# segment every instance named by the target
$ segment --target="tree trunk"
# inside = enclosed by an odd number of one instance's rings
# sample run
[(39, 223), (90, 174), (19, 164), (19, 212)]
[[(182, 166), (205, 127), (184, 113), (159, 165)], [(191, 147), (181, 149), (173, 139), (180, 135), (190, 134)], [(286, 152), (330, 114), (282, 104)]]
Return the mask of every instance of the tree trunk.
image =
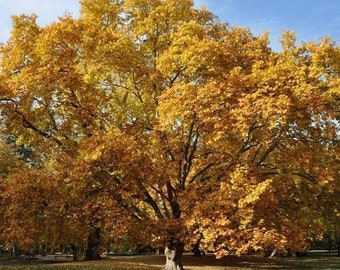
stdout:
[(165, 267), (162, 269), (167, 270), (182, 270), (184, 269), (182, 263), (182, 257), (184, 250), (184, 246), (183, 242), (182, 242), (177, 239), (171, 239), (168, 245), (165, 249), (166, 263)]
[(204, 252), (200, 250), (200, 245), (201, 239), (199, 239), (194, 245), (192, 249), (193, 255), (195, 257), (201, 257), (205, 255), (205, 253)]
[(89, 234), (88, 239), (87, 248), (85, 254), (85, 260), (98, 260), (101, 258), (100, 253), (100, 228), (96, 227), (93, 227)]
[(78, 249), (74, 244), (70, 244), (70, 245), (72, 252), (73, 257), (73, 261), (77, 261), (78, 259)]

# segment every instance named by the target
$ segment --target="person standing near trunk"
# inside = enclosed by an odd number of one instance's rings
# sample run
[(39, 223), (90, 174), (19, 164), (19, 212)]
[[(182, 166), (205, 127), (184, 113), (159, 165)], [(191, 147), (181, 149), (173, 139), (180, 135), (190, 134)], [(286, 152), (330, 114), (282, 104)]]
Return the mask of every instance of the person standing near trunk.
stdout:
[(182, 255), (184, 250), (184, 246), (183, 242), (179, 241), (179, 240), (174, 238), (170, 238), (168, 244), (165, 249), (166, 263), (165, 268), (164, 266), (163, 270), (183, 270), (182, 259)]

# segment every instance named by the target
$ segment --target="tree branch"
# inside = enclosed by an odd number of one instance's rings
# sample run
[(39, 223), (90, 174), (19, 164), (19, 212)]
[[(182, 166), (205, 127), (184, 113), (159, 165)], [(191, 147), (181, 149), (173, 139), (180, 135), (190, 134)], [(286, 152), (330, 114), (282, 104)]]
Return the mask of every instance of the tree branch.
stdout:
[(58, 139), (53, 136), (47, 132), (42, 131), (42, 130), (37, 127), (31, 122), (27, 119), (25, 115), (19, 110), (19, 106), (18, 105), (13, 99), (9, 98), (2, 98), (1, 97), (0, 102), (4, 101), (13, 104), (14, 108), (14, 112), (20, 116), (22, 120), (23, 127), (30, 129), (42, 137), (53, 140), (55, 143), (63, 148), (65, 152), (70, 153), (62, 142)]

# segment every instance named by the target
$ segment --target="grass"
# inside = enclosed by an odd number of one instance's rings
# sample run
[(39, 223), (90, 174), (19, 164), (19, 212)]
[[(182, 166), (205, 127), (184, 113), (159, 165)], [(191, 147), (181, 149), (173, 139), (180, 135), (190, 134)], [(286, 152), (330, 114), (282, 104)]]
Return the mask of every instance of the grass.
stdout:
[[(221, 260), (217, 260), (211, 255), (207, 255), (201, 258), (195, 258), (191, 255), (184, 255), (183, 262), (185, 270), (242, 270), (267, 270), (271, 269), (280, 270), (288, 269), (301, 270), (331, 270), (340, 269), (340, 258), (333, 256), (320, 256), (310, 255), (303, 258), (282, 258), (270, 259), (251, 256), (244, 256), (240, 257), (234, 256), (228, 256)], [(129, 270), (160, 270), (163, 266), (165, 262), (164, 256), (130, 256), (114, 257), (99, 261), (87, 262), (89, 261), (69, 262), (52, 262), (30, 261), (0, 261), (0, 270), (6, 269), (15, 270)]]

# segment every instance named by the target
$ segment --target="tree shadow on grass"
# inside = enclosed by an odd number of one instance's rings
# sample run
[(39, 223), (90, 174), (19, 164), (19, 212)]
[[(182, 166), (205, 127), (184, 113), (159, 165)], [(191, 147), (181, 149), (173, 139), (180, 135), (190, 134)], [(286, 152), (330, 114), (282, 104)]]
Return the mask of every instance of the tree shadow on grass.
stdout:
[[(230, 255), (220, 259), (215, 259), (215, 255), (208, 254), (203, 257), (193, 257), (192, 254), (183, 254), (183, 261), (184, 269), (192, 270), (201, 269), (229, 269), (233, 270), (242, 269), (259, 269), (263, 270), (270, 269), (280, 270), (287, 269), (301, 270), (305, 269), (316, 270), (327, 269), (331, 270), (336, 269), (340, 269), (340, 258), (335, 256), (315, 257), (308, 256), (300, 258), (272, 258), (272, 259), (253, 256), (240, 256)], [(126, 258), (117, 258), (113, 259), (122, 263), (125, 261), (128, 262), (139, 263), (143, 265), (148, 265), (154, 267), (160, 267), (159, 270), (165, 264), (165, 260), (164, 256), (160, 256), (137, 256)]]
[[(316, 256), (310, 255), (300, 258), (274, 258), (272, 259), (253, 256), (239, 256), (229, 255), (222, 259), (215, 259), (214, 255), (210, 254), (200, 258), (194, 257), (190, 254), (185, 254), (183, 257), (184, 269), (187, 270), (237, 270), (270, 270), (287, 270), (291, 269), (298, 270), (331, 270), (340, 269), (340, 257), (332, 256)], [(142, 256), (120, 256), (95, 262), (83, 262), (85, 261), (57, 263), (57, 262), (52, 263), (33, 261), (18, 261), (4, 262), (0, 263), (0, 269), (5, 269), (46, 270), (107, 270), (144, 270), (161, 269), (165, 263), (165, 257), (160, 255)]]
[(340, 257), (332, 256), (327, 256), (319, 257), (308, 256), (300, 258), (264, 258), (253, 256), (237, 256), (231, 255), (221, 259), (215, 259), (213, 255), (208, 255), (202, 258), (186, 257), (183, 258), (184, 265), (191, 266), (211, 266), (228, 267), (225, 269), (236, 267), (234, 268), (261, 269), (263, 270), (268, 269), (275, 269), (279, 270), (284, 269), (292, 269), (296, 270), (303, 269), (312, 269), (316, 270), (327, 269), (340, 269)]

